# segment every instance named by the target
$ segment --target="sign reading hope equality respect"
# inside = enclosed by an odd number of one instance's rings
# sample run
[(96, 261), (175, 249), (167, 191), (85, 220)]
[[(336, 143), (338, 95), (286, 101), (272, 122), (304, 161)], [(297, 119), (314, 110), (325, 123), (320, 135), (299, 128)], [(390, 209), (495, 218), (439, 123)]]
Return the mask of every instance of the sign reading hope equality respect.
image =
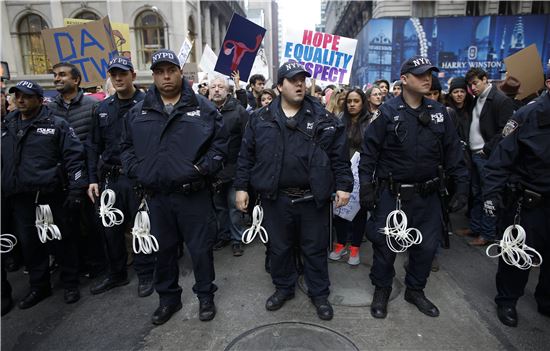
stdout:
[(103, 19), (86, 23), (64, 27), (42, 30), (42, 35), (45, 44), (47, 55), (52, 65), (61, 62), (68, 62), (73, 64), (78, 67), (82, 75), (82, 86), (86, 87), (98, 85), (102, 85), (107, 77), (108, 66), (111, 59), (118, 54), (113, 37), (111, 25), (108, 17), (104, 17)]
[(350, 79), (354, 56), (357, 44), (357, 40), (330, 34), (305, 29), (301, 31), (289, 29), (286, 34), (286, 40), (283, 50), (283, 60), (288, 61), (292, 60), (304, 65), (305, 69), (312, 74), (312, 78), (324, 81), (341, 84), (348, 84)]

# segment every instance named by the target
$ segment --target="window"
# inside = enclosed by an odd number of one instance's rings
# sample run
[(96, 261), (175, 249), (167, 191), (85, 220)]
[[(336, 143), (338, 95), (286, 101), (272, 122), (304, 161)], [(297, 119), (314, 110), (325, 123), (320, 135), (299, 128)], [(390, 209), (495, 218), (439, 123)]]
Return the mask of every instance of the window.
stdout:
[(153, 53), (158, 50), (166, 47), (165, 38), (165, 24), (161, 17), (155, 12), (147, 10), (141, 13), (136, 20), (135, 30), (137, 35), (137, 48), (138, 66), (142, 69), (146, 69), (151, 62), (151, 58)]
[(520, 4), (516, 1), (499, 1), (499, 5), (498, 12), (499, 15), (514, 15), (518, 13), (519, 5)]
[(545, 1), (533, 1), (532, 4), (532, 14), (546, 14), (550, 12), (550, 3)]
[(415, 17), (433, 17), (435, 14), (435, 1), (416, 1), (411, 3), (413, 7), (412, 10), (412, 16)]
[(82, 12), (73, 17), (77, 19), (95, 20), (99, 20), (100, 18), (98, 15), (90, 11), (84, 11)]
[(41, 16), (34, 14), (30, 14), (23, 17), (19, 23), (18, 28), (18, 33), (23, 61), (24, 74), (47, 74), (50, 64), (47, 58), (45, 49), (41, 34), (42, 29), (48, 28), (47, 24)]
[(467, 1), (466, 6), (466, 16), (478, 16), (483, 15), (483, 14), (481, 10), (481, 6), (485, 4), (484, 3), (480, 1)]

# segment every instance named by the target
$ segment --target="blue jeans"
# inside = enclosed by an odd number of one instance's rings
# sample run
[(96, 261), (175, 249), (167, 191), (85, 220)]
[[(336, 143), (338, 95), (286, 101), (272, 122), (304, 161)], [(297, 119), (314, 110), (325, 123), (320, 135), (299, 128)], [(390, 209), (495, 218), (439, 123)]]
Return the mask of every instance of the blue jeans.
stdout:
[(472, 155), (471, 184), (473, 200), (470, 216), (470, 227), (473, 233), (480, 235), (485, 240), (496, 240), (496, 217), (492, 217), (486, 216), (483, 210), (483, 201), (482, 190), (483, 182), (486, 176), (485, 167), (487, 160), (484, 155), (476, 153)]
[(213, 198), (218, 225), (217, 240), (230, 240), (234, 243), (240, 243), (242, 238), (242, 233), (244, 232), (243, 219), (243, 213), (237, 209), (235, 204), (236, 192), (235, 188), (232, 185), (232, 183), (227, 183), (222, 185), (221, 185), (218, 192), (214, 193)]

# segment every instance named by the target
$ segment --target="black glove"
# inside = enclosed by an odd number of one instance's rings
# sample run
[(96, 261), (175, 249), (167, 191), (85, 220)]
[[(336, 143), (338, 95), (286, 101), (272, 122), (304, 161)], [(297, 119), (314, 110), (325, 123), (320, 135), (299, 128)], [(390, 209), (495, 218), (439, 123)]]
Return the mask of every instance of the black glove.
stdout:
[(368, 183), (366, 184), (362, 184), (360, 187), (360, 202), (361, 208), (364, 208), (368, 210), (373, 210), (376, 206), (376, 192), (375, 185), (372, 183)]
[(82, 201), (84, 194), (83, 190), (77, 189), (72, 189), (74, 190), (70, 190), (64, 202), (63, 207), (73, 210), (79, 208), (80, 205)]
[(460, 193), (455, 193), (457, 194), (454, 194), (449, 203), (449, 212), (455, 212), (461, 209), (466, 206), (468, 201), (468, 197), (464, 194)]

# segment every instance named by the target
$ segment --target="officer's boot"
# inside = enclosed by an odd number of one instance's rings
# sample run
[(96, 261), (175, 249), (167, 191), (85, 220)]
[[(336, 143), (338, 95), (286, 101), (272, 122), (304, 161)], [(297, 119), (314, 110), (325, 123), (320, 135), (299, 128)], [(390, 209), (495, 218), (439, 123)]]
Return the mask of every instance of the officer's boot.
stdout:
[(376, 287), (374, 292), (373, 299), (371, 305), (371, 315), (375, 318), (379, 318), (381, 319), (387, 317), (387, 307), (390, 296), (392, 291), (392, 286), (388, 287)]

